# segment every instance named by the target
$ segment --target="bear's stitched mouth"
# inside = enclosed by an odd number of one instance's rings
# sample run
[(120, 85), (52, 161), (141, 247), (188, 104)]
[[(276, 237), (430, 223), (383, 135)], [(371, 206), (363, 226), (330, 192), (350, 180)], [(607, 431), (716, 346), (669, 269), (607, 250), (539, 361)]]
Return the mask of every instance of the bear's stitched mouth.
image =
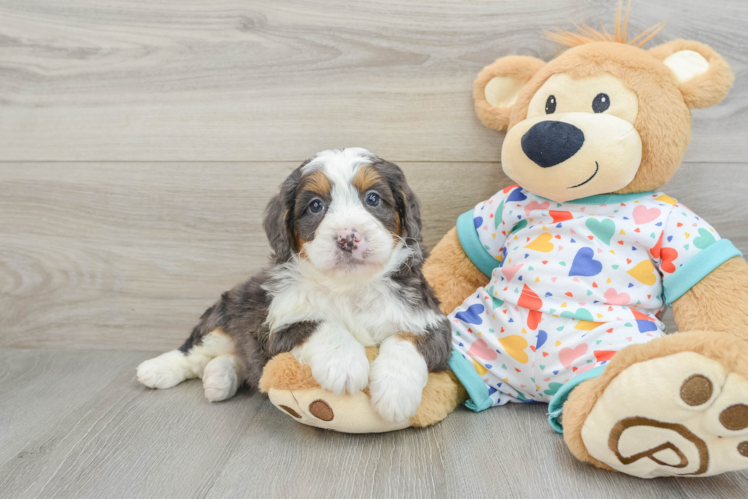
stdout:
[(579, 187), (587, 183), (593, 179), (595, 177), (599, 170), (599, 165), (597, 161), (595, 161), (596, 165), (596, 169), (592, 176), (583, 182), (577, 185), (568, 187), (567, 189), (569, 189)]

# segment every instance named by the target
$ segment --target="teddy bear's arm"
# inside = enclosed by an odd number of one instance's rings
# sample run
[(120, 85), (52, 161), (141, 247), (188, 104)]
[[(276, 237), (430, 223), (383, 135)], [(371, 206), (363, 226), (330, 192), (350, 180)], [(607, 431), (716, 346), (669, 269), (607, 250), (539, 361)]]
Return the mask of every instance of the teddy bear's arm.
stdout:
[(488, 284), (490, 278), (479, 270), (465, 253), (459, 240), (456, 227), (453, 227), (434, 248), (424, 265), (424, 274), (427, 281), (434, 289), (441, 303), (440, 308), (446, 314), (450, 313), (478, 288)]
[(718, 267), (673, 303), (673, 312), (676, 324), (680, 331), (715, 331), (733, 333), (741, 332), (748, 328), (748, 264), (742, 257), (734, 257)]

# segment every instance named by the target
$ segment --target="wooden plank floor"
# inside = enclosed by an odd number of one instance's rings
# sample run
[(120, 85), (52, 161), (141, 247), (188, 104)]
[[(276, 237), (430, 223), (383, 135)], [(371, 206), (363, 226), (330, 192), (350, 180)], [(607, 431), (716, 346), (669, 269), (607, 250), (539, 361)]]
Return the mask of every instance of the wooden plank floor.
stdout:
[(225, 403), (210, 403), (204, 399), (200, 382), (193, 380), (166, 391), (152, 391), (137, 384), (133, 367), (150, 354), (115, 351), (0, 350), (0, 425), (0, 497), (323, 497), (562, 497), (693, 498), (744, 497), (748, 487), (748, 472), (694, 480), (643, 480), (603, 471), (576, 461), (566, 449), (562, 439), (545, 424), (545, 405), (510, 405), (476, 414), (461, 408), (433, 428), (400, 431), (383, 435), (347, 435), (306, 427), (279, 413), (264, 397), (244, 391)]
[[(538, 497), (746, 497), (748, 476), (741, 472), (707, 479), (642, 481), (579, 464), (545, 423), (545, 407), (516, 405), (475, 414), (459, 409), (439, 426), (378, 436), (347, 436), (303, 427), (280, 414), (264, 398), (245, 392), (227, 403), (208, 404), (197, 381), (163, 393), (146, 390), (134, 382), (134, 367), (151, 354), (178, 346), (203, 310), (224, 290), (264, 266), (269, 251), (260, 227), (261, 211), (282, 179), (307, 156), (328, 147), (363, 146), (401, 165), (422, 201), (426, 243), (433, 246), (454, 223), (458, 215), (510, 183), (498, 163), (503, 135), (484, 128), (473, 113), (470, 83), (481, 68), (501, 55), (520, 54), (550, 59), (561, 49), (543, 36), (542, 29), (569, 29), (573, 22), (611, 26), (618, 0), (377, 0), (188, 0), (152, 2), (144, 0), (0, 0), (0, 497), (248, 496), (333, 497), (523, 496)], [(748, 2), (741, 0), (634, 1), (629, 28), (631, 34), (666, 19), (670, 22), (649, 46), (682, 37), (705, 41), (727, 58), (737, 76), (735, 87), (721, 106), (694, 112), (693, 140), (680, 172), (665, 189), (715, 226), (721, 235), (748, 252), (748, 227), (740, 210), (748, 180)]]

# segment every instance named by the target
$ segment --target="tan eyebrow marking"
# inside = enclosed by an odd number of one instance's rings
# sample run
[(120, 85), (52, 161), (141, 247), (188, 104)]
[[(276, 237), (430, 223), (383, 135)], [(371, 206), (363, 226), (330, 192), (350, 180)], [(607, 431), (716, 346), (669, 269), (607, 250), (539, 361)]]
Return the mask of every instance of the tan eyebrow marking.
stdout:
[(359, 168), (351, 184), (361, 193), (363, 193), (369, 189), (375, 184), (383, 180), (380, 174), (374, 167), (367, 165)]
[(303, 178), (299, 187), (299, 191), (311, 191), (323, 196), (330, 196), (332, 186), (330, 181), (326, 175), (321, 171), (314, 171)]

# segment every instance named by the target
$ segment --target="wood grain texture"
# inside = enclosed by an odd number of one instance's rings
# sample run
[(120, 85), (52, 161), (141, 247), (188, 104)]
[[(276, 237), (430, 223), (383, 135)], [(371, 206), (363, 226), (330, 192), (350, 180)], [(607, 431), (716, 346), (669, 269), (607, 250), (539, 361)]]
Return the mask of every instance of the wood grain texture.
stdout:
[[(0, 235), (0, 346), (13, 347), (168, 349), (183, 341), (201, 313), (226, 290), (267, 264), (270, 251), (261, 227), (262, 213), (273, 192), (297, 163), (223, 163), (151, 164), (128, 163), (0, 164)], [(419, 163), (402, 165), (422, 202), (425, 238), (431, 246), (453, 225), (458, 215), (508, 182), (496, 164)]]
[[(70, 163), (0, 163), (0, 225), (0, 347), (91, 348), (117, 348), (138, 350), (167, 350), (181, 344), (201, 313), (224, 291), (266, 265), (269, 250), (260, 223), (265, 204), (295, 163)], [(431, 247), (453, 226), (457, 216), (510, 183), (497, 163), (405, 163), (401, 164), (422, 202), (425, 239)], [(748, 177), (748, 164), (687, 164), (664, 191), (682, 201), (717, 228), (723, 237), (731, 239), (740, 250), (748, 251), (748, 226), (735, 223), (736, 213), (724, 207), (739, 206)], [(671, 319), (667, 320), (671, 332), (676, 330)]]
[[(517, 0), (487, 1), (241, 0), (148, 2), (141, 0), (0, 0), (0, 349), (0, 367), (0, 497), (606, 497), (681, 498), (746, 497), (748, 472), (695, 480), (642, 480), (602, 471), (576, 461), (545, 421), (545, 405), (510, 405), (476, 414), (460, 408), (436, 427), (370, 436), (343, 435), (302, 426), (279, 413), (265, 398), (243, 391), (226, 403), (208, 404), (198, 380), (167, 391), (149, 391), (136, 383), (134, 369), (141, 360), (180, 344), (204, 309), (225, 290), (266, 264), (268, 249), (260, 224), (263, 208), (280, 182), (304, 158), (324, 148), (360, 145), (401, 164), (422, 202), (425, 240), (432, 247), (462, 213), (509, 183), (498, 163), (503, 135), (482, 127), (472, 110), (471, 84), (480, 69), (500, 56), (519, 54), (551, 59), (561, 50), (540, 29), (569, 29), (573, 21), (610, 27), (618, 0)], [(737, 75), (736, 85), (723, 105), (694, 113), (694, 138), (681, 171), (664, 190), (685, 203), (744, 251), (748, 251), (748, 231), (739, 212), (748, 178), (746, 137), (748, 97), (748, 4), (743, 0), (635, 2), (629, 27), (633, 33), (666, 19), (669, 24), (651, 45), (680, 37), (701, 40), (725, 56)]]
[(166, 391), (151, 391), (136, 384), (133, 368), (150, 353), (95, 351), (58, 352), (37, 350), (0, 350), (0, 378), (3, 401), (0, 411), (0, 497), (88, 498), (93, 497), (177, 497), (396, 498), (441, 497), (720, 498), (742, 498), (748, 490), (748, 472), (731, 473), (712, 478), (643, 480), (600, 470), (575, 460), (560, 438), (546, 423), (546, 405), (513, 404), (476, 414), (460, 407), (436, 427), (400, 431), (381, 435), (347, 435), (303, 426), (283, 415), (261, 396), (244, 391), (225, 403), (208, 403), (197, 380)]
[[(0, 3), (0, 160), (89, 161), (297, 161), (320, 149), (362, 145), (394, 161), (499, 161), (502, 136), (481, 126), (474, 114), (471, 97), (472, 81), (481, 68), (501, 56), (519, 54), (551, 59), (562, 49), (547, 39), (541, 29), (572, 29), (572, 22), (611, 26), (618, 0), (552, 0), (454, 1), (242, 0), (152, 2), (123, 0), (72, 0), (61, 3), (38, 0), (6, 0)], [(628, 30), (633, 34), (666, 19), (669, 25), (649, 46), (676, 38), (693, 38), (709, 44), (729, 60), (739, 81), (723, 105), (695, 113), (694, 140), (686, 161), (745, 161), (744, 131), (748, 125), (747, 4), (744, 0), (720, 0), (705, 6), (701, 0), (670, 2), (635, 2)]]

